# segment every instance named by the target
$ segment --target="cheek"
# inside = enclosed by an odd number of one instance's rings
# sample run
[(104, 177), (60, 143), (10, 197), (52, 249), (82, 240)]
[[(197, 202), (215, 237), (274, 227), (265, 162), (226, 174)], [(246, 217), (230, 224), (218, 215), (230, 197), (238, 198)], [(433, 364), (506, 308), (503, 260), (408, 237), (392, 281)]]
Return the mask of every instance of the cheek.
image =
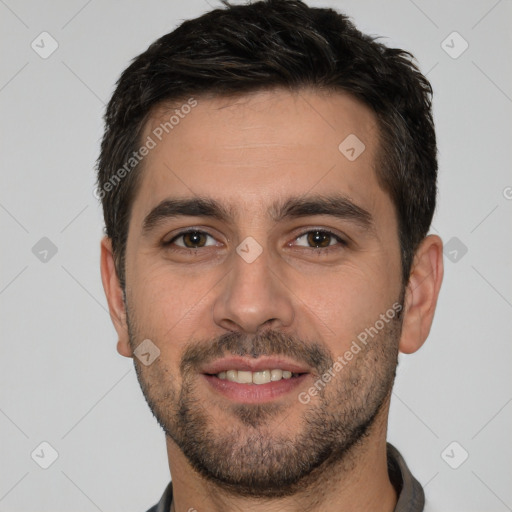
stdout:
[(315, 334), (328, 345), (334, 356), (344, 352), (359, 333), (379, 319), (379, 315), (387, 311), (396, 299), (393, 290), (396, 286), (391, 275), (375, 267), (347, 264), (342, 268), (327, 270), (320, 273), (289, 276), (290, 288), (298, 299), (297, 304), (301, 326), (304, 332), (310, 333), (312, 325)]
[(145, 269), (137, 278), (130, 281), (130, 305), (135, 314), (138, 335), (152, 340), (160, 349), (162, 353), (171, 352), (175, 354), (182, 351), (190, 340), (196, 337), (196, 332), (205, 324), (211, 325), (211, 303), (215, 288), (215, 284), (219, 279), (209, 273), (199, 272), (194, 274), (178, 272), (165, 263), (152, 264), (139, 261), (139, 268)]

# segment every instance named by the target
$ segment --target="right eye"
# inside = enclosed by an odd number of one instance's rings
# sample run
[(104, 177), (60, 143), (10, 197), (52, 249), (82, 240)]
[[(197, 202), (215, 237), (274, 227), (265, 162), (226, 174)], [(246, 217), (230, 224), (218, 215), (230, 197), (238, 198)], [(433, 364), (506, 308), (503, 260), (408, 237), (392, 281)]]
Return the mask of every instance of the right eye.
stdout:
[[(187, 249), (197, 249), (214, 245), (216, 245), (215, 239), (209, 234), (203, 231), (195, 230), (187, 230), (181, 232), (174, 236), (170, 241), (164, 242), (164, 246), (173, 246), (173, 245)], [(210, 238), (214, 243), (207, 244), (208, 238)]]

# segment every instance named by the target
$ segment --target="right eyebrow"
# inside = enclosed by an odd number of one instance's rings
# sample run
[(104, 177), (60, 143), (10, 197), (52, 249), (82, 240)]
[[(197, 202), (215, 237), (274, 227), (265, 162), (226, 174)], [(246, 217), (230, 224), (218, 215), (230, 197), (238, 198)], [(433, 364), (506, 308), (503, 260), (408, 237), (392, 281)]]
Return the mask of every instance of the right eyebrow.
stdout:
[(209, 217), (225, 222), (229, 219), (233, 217), (232, 212), (216, 201), (211, 199), (197, 198), (177, 199), (179, 198), (169, 198), (164, 200), (154, 207), (144, 219), (142, 231), (146, 234), (153, 230), (156, 226), (167, 219), (182, 216)]

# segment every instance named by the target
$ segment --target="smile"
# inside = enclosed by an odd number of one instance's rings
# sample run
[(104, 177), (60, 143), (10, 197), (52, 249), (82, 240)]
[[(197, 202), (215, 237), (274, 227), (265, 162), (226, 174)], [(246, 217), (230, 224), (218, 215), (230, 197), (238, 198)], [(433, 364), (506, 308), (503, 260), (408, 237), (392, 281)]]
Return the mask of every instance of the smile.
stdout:
[(288, 379), (299, 376), (300, 374), (292, 372), (288, 370), (277, 369), (257, 371), (254, 372), (231, 369), (231, 370), (219, 372), (216, 377), (222, 380), (227, 380), (231, 382), (236, 382), (242, 384), (251, 384), (261, 385), (266, 383), (279, 381), (283, 379)]

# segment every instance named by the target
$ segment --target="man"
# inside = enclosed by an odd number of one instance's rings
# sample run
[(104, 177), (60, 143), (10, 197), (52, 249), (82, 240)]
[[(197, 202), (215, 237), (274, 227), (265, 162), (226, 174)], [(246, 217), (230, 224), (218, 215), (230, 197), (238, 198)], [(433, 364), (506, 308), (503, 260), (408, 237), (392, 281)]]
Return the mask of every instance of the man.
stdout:
[(430, 86), (403, 50), (389, 49), (359, 32), (346, 17), (329, 9), (310, 8), (297, 0), (273, 0), (218, 9), (185, 23), (150, 46), (123, 73), (107, 109), (105, 133), (98, 165), (98, 193), (104, 208), (106, 235), (101, 244), (101, 273), (121, 355), (132, 357), (145, 398), (165, 433), (172, 482), (151, 511), (417, 511), (423, 510), (424, 493), (397, 450), (386, 442), (387, 419), (398, 354), (418, 351), (429, 333), (443, 274), (441, 239), (427, 234), (435, 207), (437, 163)]

